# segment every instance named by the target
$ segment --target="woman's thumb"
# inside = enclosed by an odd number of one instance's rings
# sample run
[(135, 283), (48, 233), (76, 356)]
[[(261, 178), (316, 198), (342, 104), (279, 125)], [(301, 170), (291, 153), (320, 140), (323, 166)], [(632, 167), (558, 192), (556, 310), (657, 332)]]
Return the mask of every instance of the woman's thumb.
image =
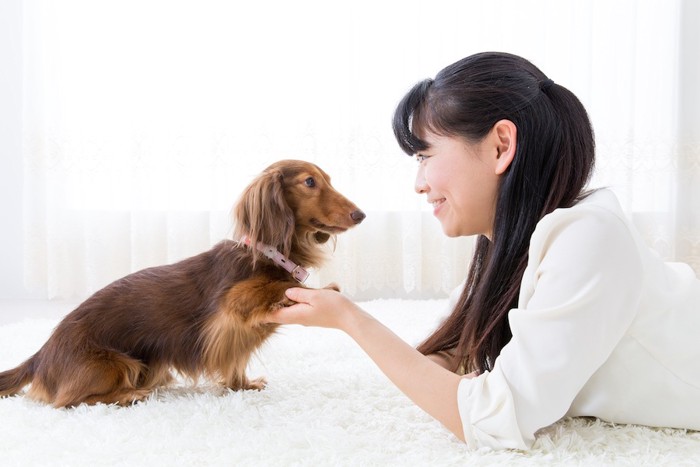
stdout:
[(308, 303), (309, 295), (309, 290), (305, 288), (299, 287), (295, 287), (285, 290), (285, 294), (289, 299), (299, 303)]

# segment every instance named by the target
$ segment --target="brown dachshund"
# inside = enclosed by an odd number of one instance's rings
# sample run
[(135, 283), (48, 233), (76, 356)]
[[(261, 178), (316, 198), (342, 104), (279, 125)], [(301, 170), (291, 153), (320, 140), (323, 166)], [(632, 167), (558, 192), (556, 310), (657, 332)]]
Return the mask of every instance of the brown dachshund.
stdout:
[(201, 376), (220, 381), (231, 390), (264, 388), (264, 378), (249, 380), (245, 374), (250, 356), (279, 326), (264, 322), (268, 313), (291, 302), (283, 295), (287, 288), (298, 286), (307, 274), (304, 268), (321, 266), (325, 256), (323, 244), (336, 235), (360, 223), (366, 215), (331, 186), (329, 176), (313, 163), (286, 159), (269, 166), (246, 188), (234, 209), (235, 225), (234, 240), (224, 240), (208, 251), (174, 264), (145, 269), (118, 280), (95, 293), (62, 320), (42, 348), (19, 367), (0, 373), (0, 396), (15, 395), (31, 382), (27, 396), (60, 407), (99, 403), (126, 405), (146, 398), (154, 388), (166, 385), (173, 379), (171, 369), (195, 381)]

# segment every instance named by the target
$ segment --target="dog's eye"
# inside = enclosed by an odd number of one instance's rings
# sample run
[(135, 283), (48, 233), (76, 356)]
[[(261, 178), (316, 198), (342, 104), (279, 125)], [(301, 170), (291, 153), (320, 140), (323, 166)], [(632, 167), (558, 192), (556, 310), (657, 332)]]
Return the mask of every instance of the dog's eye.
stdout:
[(307, 187), (315, 187), (316, 185), (315, 181), (313, 177), (307, 177), (304, 182)]

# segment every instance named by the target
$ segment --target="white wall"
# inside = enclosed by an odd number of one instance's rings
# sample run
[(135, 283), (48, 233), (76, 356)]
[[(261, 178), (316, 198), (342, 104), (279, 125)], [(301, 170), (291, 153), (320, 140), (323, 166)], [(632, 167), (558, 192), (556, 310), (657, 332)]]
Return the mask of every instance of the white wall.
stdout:
[(1, 0), (0, 5), (0, 62), (1, 66), (0, 79), (0, 212), (3, 220), (0, 226), (0, 298), (25, 298), (31, 295), (23, 285), (23, 266), (22, 253), (23, 245), (22, 190), (21, 126), (22, 116), (22, 63), (21, 59), (22, 41), (22, 0)]

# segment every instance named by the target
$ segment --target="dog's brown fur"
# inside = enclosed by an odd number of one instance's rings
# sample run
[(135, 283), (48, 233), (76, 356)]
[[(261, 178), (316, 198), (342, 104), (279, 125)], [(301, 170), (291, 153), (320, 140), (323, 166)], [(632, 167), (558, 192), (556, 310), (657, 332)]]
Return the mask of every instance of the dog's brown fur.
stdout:
[[(271, 165), (246, 188), (234, 210), (236, 225), (233, 240), (222, 241), (206, 252), (174, 264), (146, 269), (120, 279), (94, 294), (61, 321), (43, 347), (18, 368), (0, 373), (0, 396), (17, 394), (30, 382), (29, 397), (60, 407), (99, 403), (126, 405), (147, 397), (154, 388), (168, 384), (172, 380), (171, 369), (193, 379), (203, 376), (218, 380), (231, 389), (262, 389), (266, 382), (261, 378), (250, 380), (245, 375), (250, 356), (278, 327), (265, 322), (265, 315), (290, 302), (284, 296), (285, 289), (301, 285), (288, 273), (260, 254), (255, 244), (259, 242), (273, 246), (294, 262), (306, 268), (320, 266), (324, 258), (322, 243), (362, 221), (364, 213), (332, 187), (328, 175), (315, 165), (306, 162), (286, 160)], [(245, 235), (252, 241), (250, 248), (238, 241)]]

